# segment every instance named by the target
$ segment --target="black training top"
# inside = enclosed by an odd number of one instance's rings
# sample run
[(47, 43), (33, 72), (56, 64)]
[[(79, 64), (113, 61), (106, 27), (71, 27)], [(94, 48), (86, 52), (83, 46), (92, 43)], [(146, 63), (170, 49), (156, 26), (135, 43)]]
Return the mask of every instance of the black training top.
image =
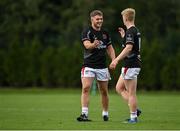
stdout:
[(127, 44), (132, 44), (133, 46), (133, 48), (131, 52), (128, 56), (124, 58), (124, 66), (122, 67), (135, 68), (140, 68), (141, 66), (140, 50), (141, 46), (141, 35), (137, 28), (133, 26), (134, 27), (132, 27), (128, 29), (127, 30), (125, 34), (124, 41), (122, 45), (123, 49), (125, 48)]
[(106, 65), (106, 49), (110, 44), (111, 46), (111, 40), (108, 33), (102, 29), (99, 31), (94, 30), (92, 27), (89, 27), (84, 30), (83, 29), (82, 36), (82, 42), (83, 42), (87, 40), (91, 42), (92, 44), (96, 38), (98, 40), (100, 41), (100, 45), (96, 48), (92, 49), (86, 49), (84, 46), (84, 60), (83, 65), (84, 67), (88, 67), (98, 69), (104, 68), (108, 67)]

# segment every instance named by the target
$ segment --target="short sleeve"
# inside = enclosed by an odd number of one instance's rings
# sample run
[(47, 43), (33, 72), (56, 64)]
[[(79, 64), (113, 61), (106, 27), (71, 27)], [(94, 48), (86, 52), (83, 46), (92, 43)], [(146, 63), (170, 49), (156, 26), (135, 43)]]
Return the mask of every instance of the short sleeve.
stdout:
[(125, 37), (125, 43), (127, 44), (128, 43), (132, 43), (133, 45), (134, 41), (134, 35), (131, 31), (127, 31), (129, 32), (126, 32), (126, 37), (125, 35), (126, 39)]
[(91, 37), (90, 39), (91, 35), (90, 37), (91, 31), (88, 29), (84, 29), (82, 33), (81, 40), (82, 42), (86, 40), (87, 40), (91, 41)]

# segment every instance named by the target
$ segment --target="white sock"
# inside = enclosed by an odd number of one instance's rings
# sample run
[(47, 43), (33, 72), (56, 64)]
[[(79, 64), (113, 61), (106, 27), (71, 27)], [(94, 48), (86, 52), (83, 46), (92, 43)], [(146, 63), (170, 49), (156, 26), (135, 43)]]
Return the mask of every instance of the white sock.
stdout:
[(104, 111), (103, 109), (102, 116), (106, 116), (104, 115), (108, 116), (108, 111)]
[(88, 107), (82, 107), (82, 114), (86, 114), (84, 115), (88, 116)]
[(130, 118), (132, 119), (137, 118), (137, 111), (133, 112), (130, 113)]

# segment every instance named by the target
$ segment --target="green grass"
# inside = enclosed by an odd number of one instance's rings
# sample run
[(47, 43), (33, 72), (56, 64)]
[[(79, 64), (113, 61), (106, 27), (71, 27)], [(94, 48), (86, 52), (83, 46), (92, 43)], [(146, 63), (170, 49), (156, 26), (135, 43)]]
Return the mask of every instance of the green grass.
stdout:
[(108, 130), (132, 130), (145, 130), (152, 129), (161, 130), (170, 129), (168, 130), (176, 129), (180, 129), (180, 97), (179, 93), (173, 92), (164, 92), (152, 93), (144, 92), (138, 93), (139, 105), (143, 112), (139, 123), (130, 125), (122, 123), (123, 120), (129, 117), (128, 110), (127, 106), (117, 94), (112, 91), (110, 94), (110, 107), (109, 111), (110, 115), (110, 121), (106, 122), (103, 122), (101, 116), (101, 109), (100, 98), (99, 94), (91, 96), (89, 110), (89, 117), (94, 121), (85, 123), (76, 121), (76, 117), (79, 116), (81, 110), (80, 105), (80, 90), (68, 90), (52, 89), (54, 90), (46, 89), (28, 89), (24, 90), (16, 89), (0, 89), (0, 129), (8, 130), (9, 129), (15, 129), (19, 130), (21, 129), (28, 130), (26, 129), (47, 130), (57, 129), (68, 130)]

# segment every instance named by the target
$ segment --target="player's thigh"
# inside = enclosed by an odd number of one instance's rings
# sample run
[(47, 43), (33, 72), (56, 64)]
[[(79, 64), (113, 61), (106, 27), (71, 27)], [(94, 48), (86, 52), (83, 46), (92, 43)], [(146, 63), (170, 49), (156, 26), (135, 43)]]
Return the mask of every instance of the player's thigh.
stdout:
[(126, 88), (127, 86), (129, 93), (130, 94), (135, 94), (136, 93), (137, 83), (137, 79), (127, 79), (129, 80), (124, 80)]
[(121, 90), (119, 91), (126, 89), (123, 77), (120, 75), (116, 85), (116, 90)]
[(107, 94), (108, 92), (108, 81), (97, 81), (98, 87), (101, 94)]
[(82, 88), (90, 88), (92, 84), (95, 77), (95, 73), (93, 68), (85, 67), (81, 69), (81, 76)]
[(90, 89), (92, 85), (94, 78), (95, 77), (81, 77), (82, 84), (82, 88)]

